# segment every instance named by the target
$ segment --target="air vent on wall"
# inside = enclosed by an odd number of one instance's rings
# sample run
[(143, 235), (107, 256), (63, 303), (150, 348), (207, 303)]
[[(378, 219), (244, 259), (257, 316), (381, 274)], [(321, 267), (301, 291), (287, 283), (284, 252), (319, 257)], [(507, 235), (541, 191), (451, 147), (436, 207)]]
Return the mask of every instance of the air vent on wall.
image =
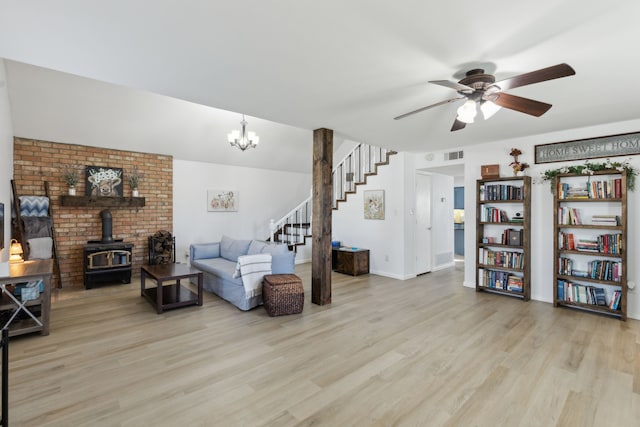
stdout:
[(463, 159), (463, 151), (456, 151), (452, 152), (444, 153), (444, 160), (456, 160)]

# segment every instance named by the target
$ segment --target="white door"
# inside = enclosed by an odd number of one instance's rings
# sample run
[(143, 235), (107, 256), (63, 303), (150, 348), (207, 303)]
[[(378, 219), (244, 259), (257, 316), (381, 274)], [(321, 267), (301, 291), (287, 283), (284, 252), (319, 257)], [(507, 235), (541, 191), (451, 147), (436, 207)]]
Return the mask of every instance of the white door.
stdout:
[(421, 274), (430, 272), (432, 267), (431, 232), (431, 176), (422, 174), (416, 174), (416, 269), (416, 274)]

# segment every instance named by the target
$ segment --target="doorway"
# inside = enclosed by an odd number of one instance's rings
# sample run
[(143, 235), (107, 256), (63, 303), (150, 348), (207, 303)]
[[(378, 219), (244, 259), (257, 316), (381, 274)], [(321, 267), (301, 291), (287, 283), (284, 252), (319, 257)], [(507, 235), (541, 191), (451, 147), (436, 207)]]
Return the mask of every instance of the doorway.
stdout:
[(431, 176), (424, 174), (416, 173), (416, 212), (416, 275), (427, 273), (431, 271), (432, 267), (432, 250), (431, 199)]

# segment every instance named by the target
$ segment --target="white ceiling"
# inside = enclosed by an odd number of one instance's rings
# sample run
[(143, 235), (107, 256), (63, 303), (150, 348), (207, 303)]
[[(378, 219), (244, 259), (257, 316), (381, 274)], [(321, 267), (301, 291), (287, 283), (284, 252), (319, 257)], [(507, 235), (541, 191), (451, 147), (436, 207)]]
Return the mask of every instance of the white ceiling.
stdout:
[[(94, 2), (64, 0), (20, 2), (0, 0), (0, 56), (6, 59), (15, 135), (84, 144), (103, 144), (130, 149), (171, 154), (177, 158), (310, 171), (312, 129), (324, 127), (333, 129), (339, 137), (404, 151), (423, 152), (634, 119), (640, 111), (637, 92), (630, 86), (640, 67), (639, 1), (589, 2), (582, 0), (542, 0), (526, 3), (504, 0), (442, 2), (410, 0), (326, 0), (321, 2), (245, 0), (221, 1), (118, 0)], [(467, 70), (480, 66), (500, 79), (565, 62), (577, 71), (575, 76), (515, 89), (508, 92), (553, 104), (553, 108), (540, 118), (504, 109), (487, 122), (481, 120), (458, 132), (449, 132), (458, 104), (452, 103), (394, 122), (395, 116), (457, 95), (453, 90), (426, 83), (430, 80), (460, 80)], [(249, 127), (261, 136), (261, 147), (243, 153), (226, 145), (226, 132), (239, 127), (240, 113), (248, 114)]]

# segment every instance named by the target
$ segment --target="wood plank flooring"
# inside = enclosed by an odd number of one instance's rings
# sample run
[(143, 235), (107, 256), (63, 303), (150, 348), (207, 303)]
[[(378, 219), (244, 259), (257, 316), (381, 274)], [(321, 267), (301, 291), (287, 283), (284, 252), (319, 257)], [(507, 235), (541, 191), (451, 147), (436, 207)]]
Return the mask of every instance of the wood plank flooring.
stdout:
[(151, 305), (139, 295), (139, 282), (88, 290), (59, 290), (52, 303), (51, 334), (46, 337), (35, 335), (12, 338), (10, 346), (10, 426), (22, 426), (494, 426), (638, 426), (640, 421), (640, 323), (572, 311), (536, 301), (527, 302), (461, 287), (463, 276), (461, 266), (402, 281), (371, 275), (354, 277), (333, 273), (333, 304), (321, 307), (310, 304), (310, 264), (296, 266), (306, 288), (303, 314), (270, 318), (262, 307), (244, 313), (207, 292), (204, 307), (181, 308), (157, 315)]

